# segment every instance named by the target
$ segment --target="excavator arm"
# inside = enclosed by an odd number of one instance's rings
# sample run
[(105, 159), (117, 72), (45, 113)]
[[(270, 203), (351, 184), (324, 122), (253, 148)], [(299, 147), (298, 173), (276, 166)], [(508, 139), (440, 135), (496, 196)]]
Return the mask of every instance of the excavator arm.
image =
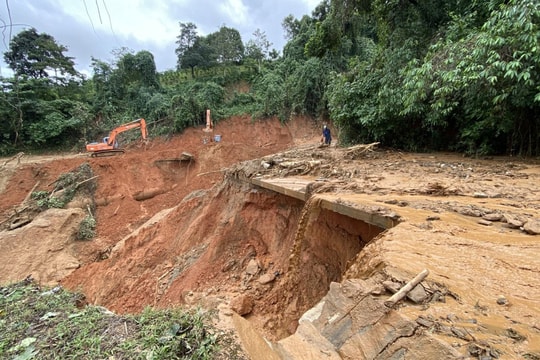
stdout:
[(141, 135), (142, 139), (147, 139), (148, 134), (147, 131), (145, 119), (141, 118), (136, 120), (119, 126), (110, 131), (109, 135), (103, 139), (102, 143), (94, 142), (86, 145), (86, 150), (91, 153), (92, 156), (96, 156), (100, 154), (124, 152), (124, 149), (118, 149), (117, 136), (121, 133), (132, 129), (141, 128)]
[(115, 144), (116, 138), (120, 133), (133, 129), (137, 128), (141, 128), (141, 133), (142, 139), (147, 139), (147, 133), (146, 124), (145, 120), (141, 118), (129, 123), (124, 124), (112, 130), (109, 135), (107, 143), (110, 147)]

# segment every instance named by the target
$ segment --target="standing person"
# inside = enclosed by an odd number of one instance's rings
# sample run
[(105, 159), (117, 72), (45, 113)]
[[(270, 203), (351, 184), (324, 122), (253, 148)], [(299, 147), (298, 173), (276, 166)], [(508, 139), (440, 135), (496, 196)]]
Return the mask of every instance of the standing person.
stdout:
[(322, 134), (322, 140), (326, 146), (331, 144), (331, 130), (327, 127), (326, 123), (323, 127)]

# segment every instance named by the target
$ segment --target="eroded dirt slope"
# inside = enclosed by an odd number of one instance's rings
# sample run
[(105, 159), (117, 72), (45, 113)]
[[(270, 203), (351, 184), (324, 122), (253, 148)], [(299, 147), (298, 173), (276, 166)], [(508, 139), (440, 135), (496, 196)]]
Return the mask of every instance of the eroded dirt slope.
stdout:
[[(185, 303), (235, 311), (243, 315), (262, 335), (279, 342), (280, 354), (307, 354), (307, 348), (314, 348), (312, 359), (323, 354), (330, 358), (354, 359), (360, 348), (366, 358), (433, 358), (438, 351), (452, 357), (539, 357), (540, 260), (538, 236), (540, 167), (534, 162), (510, 158), (470, 159), (450, 154), (404, 154), (368, 146), (346, 149), (318, 147), (318, 127), (301, 118), (283, 128), (276, 120), (259, 122), (238, 118), (220, 124), (215, 132), (222, 134), (222, 142), (203, 144), (201, 129), (191, 129), (177, 138), (155, 141), (129, 149), (124, 156), (93, 159), (78, 157), (43, 163), (24, 163), (10, 174), (2, 204), (5, 219), (39, 180), (44, 189), (61, 173), (88, 161), (98, 178), (97, 203), (98, 237), (90, 242), (73, 242), (68, 232), (61, 246), (35, 247), (28, 241), (19, 252), (41, 248), (32, 260), (45, 263), (52, 253), (70, 253), (71, 264), (63, 270), (57, 266), (42, 279), (84, 291), (89, 301), (119, 312), (136, 312), (148, 305), (167, 307)], [(389, 313), (382, 304), (389, 294), (383, 283), (402, 284), (426, 267), (431, 273), (423, 285), (430, 296), (417, 303), (405, 302)], [(250, 177), (286, 177), (308, 179), (308, 203), (249, 184)], [(388, 231), (320, 207), (323, 201), (362, 207), (369, 214), (386, 214), (400, 223)], [(2, 263), (14, 258), (13, 232), (4, 232), (0, 238)], [(12, 261), (10, 280), (28, 275), (29, 268)], [(311, 308), (318, 309), (299, 325), (299, 319)], [(194, 162), (182, 161), (183, 152), (194, 155)], [(53, 225), (47, 225), (38, 237), (44, 236)], [(439, 344), (428, 352), (422, 354), (429, 344)], [(406, 357), (402, 349), (411, 349)]]
[[(96, 196), (98, 226), (96, 239), (91, 242), (74, 242), (67, 246), (59, 245), (42, 246), (41, 256), (32, 256), (32, 243), (37, 238), (29, 239), (28, 245), (8, 240), (0, 244), (2, 263), (9, 264), (10, 272), (5, 274), (2, 281), (14, 281), (18, 278), (25, 278), (30, 268), (25, 264), (19, 266), (10, 260), (30, 251), (30, 256), (39, 268), (46, 268), (48, 253), (65, 249), (71, 259), (76, 258), (68, 266), (69, 271), (60, 271), (64, 275), (79, 267), (107, 257), (114, 245), (160, 211), (176, 206), (185, 196), (195, 190), (208, 189), (221, 181), (225, 168), (239, 161), (254, 158), (285, 149), (317, 136), (318, 130), (314, 124), (302, 118), (284, 127), (277, 119), (254, 121), (247, 117), (220, 122), (213, 133), (221, 135), (222, 141), (218, 143), (202, 141), (209, 137), (198, 128), (188, 129), (180, 136), (169, 139), (157, 138), (145, 144), (140, 143), (130, 146), (125, 154), (119, 156), (92, 158), (85, 154), (69, 154), (56, 156), (22, 156), (19, 165), (16, 158), (1, 168), (2, 200), (0, 204), (1, 224), (8, 225), (17, 215), (23, 202), (32, 191), (51, 191), (54, 183), (59, 176), (72, 170), (85, 162), (89, 163), (97, 179), (98, 186)], [(62, 275), (42, 277), (35, 273), (36, 278), (48, 283), (59, 281)], [(194, 161), (182, 161), (184, 152), (194, 156)], [(71, 232), (65, 235), (68, 240), (74, 236)], [(47, 271), (54, 273), (59, 269)], [(47, 214), (41, 214), (47, 219)]]

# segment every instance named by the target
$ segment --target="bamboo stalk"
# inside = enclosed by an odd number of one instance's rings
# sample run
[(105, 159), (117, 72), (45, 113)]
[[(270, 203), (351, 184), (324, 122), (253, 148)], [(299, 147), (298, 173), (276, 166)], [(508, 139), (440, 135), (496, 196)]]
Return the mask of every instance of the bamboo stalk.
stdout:
[(405, 297), (412, 289), (426, 278), (429, 274), (429, 270), (425, 269), (421, 272), (387, 300), (385, 302), (385, 306), (389, 307), (393, 307), (396, 303)]

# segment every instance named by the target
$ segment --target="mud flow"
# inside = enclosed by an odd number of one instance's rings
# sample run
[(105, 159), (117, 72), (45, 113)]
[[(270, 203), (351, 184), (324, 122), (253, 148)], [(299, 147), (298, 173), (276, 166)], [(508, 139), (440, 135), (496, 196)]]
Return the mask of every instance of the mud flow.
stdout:
[(285, 301), (281, 308), (277, 309), (279, 313), (285, 314), (281, 327), (272, 331), (277, 338), (292, 334), (296, 329), (297, 323), (302, 314), (315, 305), (326, 295), (332, 282), (341, 282), (342, 278), (352, 261), (363, 248), (367, 244), (384, 230), (383, 228), (321, 208), (317, 197), (308, 200), (303, 209), (299, 219), (295, 237), (291, 249), (286, 280), (283, 285), (285, 289), (290, 290), (290, 296)]
[[(91, 158), (85, 153), (44, 156), (23, 156), (2, 162), (0, 181), (0, 282), (20, 281), (30, 275), (43, 285), (59, 285), (84, 293), (89, 303), (101, 305), (117, 313), (137, 313), (146, 307), (201, 306), (215, 312), (218, 325), (236, 332), (251, 358), (286, 359), (432, 359), (436, 358), (509, 359), (517, 358), (540, 359), (540, 198), (540, 167), (535, 160), (509, 158), (469, 159), (453, 154), (407, 154), (369, 144), (345, 148), (320, 146), (320, 128), (308, 119), (299, 118), (283, 126), (277, 119), (257, 121), (247, 117), (230, 119), (215, 126), (220, 142), (206, 142), (201, 128), (188, 129), (181, 136), (134, 144), (115, 157)], [(75, 179), (75, 188), (92, 184), (92, 195), (78, 194), (64, 208), (36, 209), (31, 194), (38, 191), (41, 201), (50, 203), (65, 190), (57, 188), (59, 177), (82, 166), (92, 170), (91, 180)], [(95, 237), (80, 241), (80, 226), (90, 215), (97, 220)], [(429, 274), (390, 306), (386, 304), (421, 273)]]

